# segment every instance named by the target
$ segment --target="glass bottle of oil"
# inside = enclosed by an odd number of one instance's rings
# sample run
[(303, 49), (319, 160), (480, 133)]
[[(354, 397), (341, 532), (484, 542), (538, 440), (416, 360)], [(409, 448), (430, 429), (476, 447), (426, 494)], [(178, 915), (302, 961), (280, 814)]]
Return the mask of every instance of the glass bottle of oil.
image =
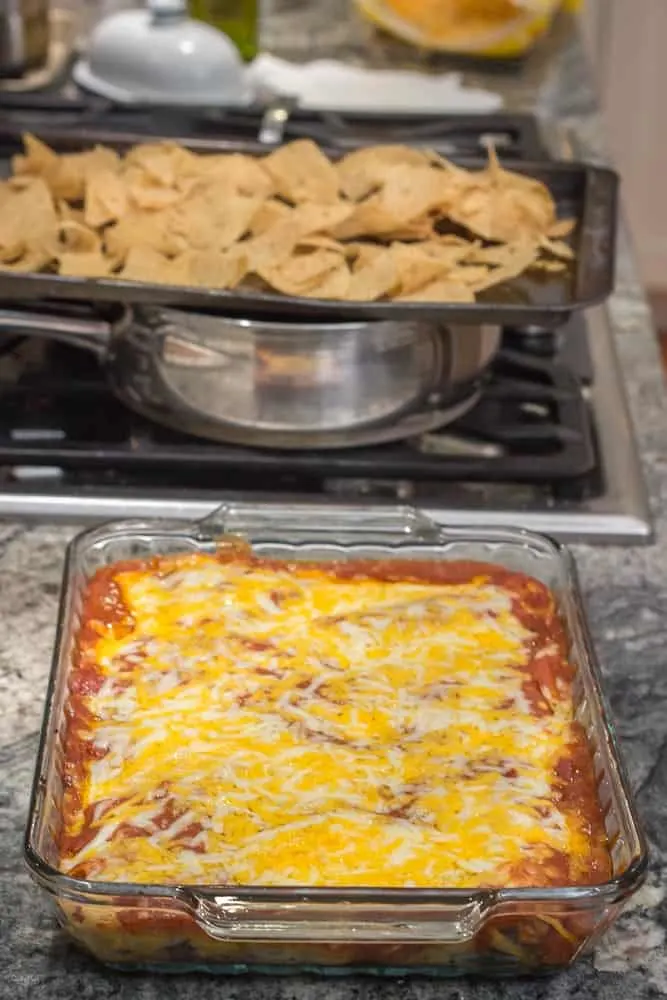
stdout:
[(250, 61), (257, 55), (259, 44), (259, 0), (189, 0), (189, 12), (191, 16), (213, 26), (227, 34), (239, 50), (244, 60)]

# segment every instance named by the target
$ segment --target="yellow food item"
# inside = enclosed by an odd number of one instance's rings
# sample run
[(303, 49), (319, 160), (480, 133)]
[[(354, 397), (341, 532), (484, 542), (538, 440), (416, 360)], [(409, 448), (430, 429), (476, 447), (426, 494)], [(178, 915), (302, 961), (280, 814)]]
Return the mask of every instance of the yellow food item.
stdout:
[(563, 884), (592, 881), (609, 865), (586, 740), (575, 722), (570, 668), (560, 650), (564, 645), (550, 592), (535, 580), (482, 564), (406, 564), (387, 573), (383, 562), (344, 566), (264, 561), (230, 551), (218, 555), (188, 554), (108, 568), (94, 581), (85, 606), (70, 692), (68, 746), (71, 796), (61, 846), (61, 869), (74, 875), (112, 881), (297, 886), (459, 887)]
[(411, 44), (423, 48), (494, 57), (514, 57), (522, 54), (547, 30), (557, 10), (564, 6), (573, 10), (580, 6), (580, 0), (354, 0), (361, 13), (382, 29)]

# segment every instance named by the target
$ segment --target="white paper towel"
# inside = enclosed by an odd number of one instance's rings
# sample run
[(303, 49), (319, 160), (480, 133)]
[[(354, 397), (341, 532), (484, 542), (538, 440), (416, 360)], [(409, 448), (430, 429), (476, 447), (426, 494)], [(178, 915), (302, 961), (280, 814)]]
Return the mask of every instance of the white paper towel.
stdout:
[(433, 111), (445, 113), (487, 113), (497, 111), (504, 103), (497, 93), (485, 90), (463, 87), (460, 73), (451, 73), (435, 75), (411, 71), (369, 70), (330, 60), (320, 60), (298, 65), (267, 54), (261, 54), (248, 69), (252, 86), (276, 94), (298, 98), (301, 106), (310, 109), (338, 109), (344, 111), (383, 110), (390, 111)]

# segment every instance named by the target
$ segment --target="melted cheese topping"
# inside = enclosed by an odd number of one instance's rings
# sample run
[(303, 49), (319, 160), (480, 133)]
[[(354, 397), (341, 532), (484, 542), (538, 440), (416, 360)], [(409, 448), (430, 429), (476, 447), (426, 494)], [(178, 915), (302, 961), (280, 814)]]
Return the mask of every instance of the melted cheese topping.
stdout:
[[(576, 815), (560, 808), (553, 792), (554, 769), (573, 738), (570, 695), (552, 699), (552, 714), (537, 714), (524, 693), (526, 651), (534, 637), (512, 612), (511, 597), (502, 587), (474, 580), (456, 586), (340, 579), (322, 569), (267, 566), (198, 555), (170, 557), (158, 573), (142, 569), (119, 572), (115, 577), (134, 624), (129, 635), (107, 627), (93, 646), (96, 665), (104, 678), (101, 689), (84, 700), (95, 719), (81, 734), (94, 745), (81, 794), (91, 835), (61, 863), (67, 872), (96, 859), (106, 881), (258, 884), (262, 885), (471, 887), (504, 884), (520, 862), (560, 852), (586, 855), (586, 832)], [(84, 828), (83, 809), (67, 833), (73, 837)]]

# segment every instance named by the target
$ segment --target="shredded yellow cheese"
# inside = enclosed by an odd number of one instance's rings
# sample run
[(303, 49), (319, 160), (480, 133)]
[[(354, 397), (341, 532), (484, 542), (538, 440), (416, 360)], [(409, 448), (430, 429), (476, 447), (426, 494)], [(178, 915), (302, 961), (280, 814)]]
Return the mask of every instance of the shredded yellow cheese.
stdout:
[[(458, 585), (339, 579), (322, 569), (267, 566), (198, 555), (171, 557), (161, 573), (128, 569), (115, 577), (134, 622), (130, 635), (102, 634), (93, 649), (104, 683), (86, 702), (96, 721), (80, 733), (93, 742), (98, 758), (87, 761), (82, 803), (94, 816), (91, 837), (61, 864), (67, 872), (92, 859), (101, 860), (103, 880), (136, 882), (221, 883), (280, 886), (457, 887), (504, 884), (511, 866), (552, 851), (586, 854), (586, 827), (555, 802), (552, 785), (555, 767), (571, 740), (572, 708), (570, 697), (554, 698), (552, 714), (536, 714), (523, 691), (529, 633), (512, 610), (510, 595), (499, 586), (474, 580)], [(84, 828), (81, 814), (67, 832), (74, 836)]]

